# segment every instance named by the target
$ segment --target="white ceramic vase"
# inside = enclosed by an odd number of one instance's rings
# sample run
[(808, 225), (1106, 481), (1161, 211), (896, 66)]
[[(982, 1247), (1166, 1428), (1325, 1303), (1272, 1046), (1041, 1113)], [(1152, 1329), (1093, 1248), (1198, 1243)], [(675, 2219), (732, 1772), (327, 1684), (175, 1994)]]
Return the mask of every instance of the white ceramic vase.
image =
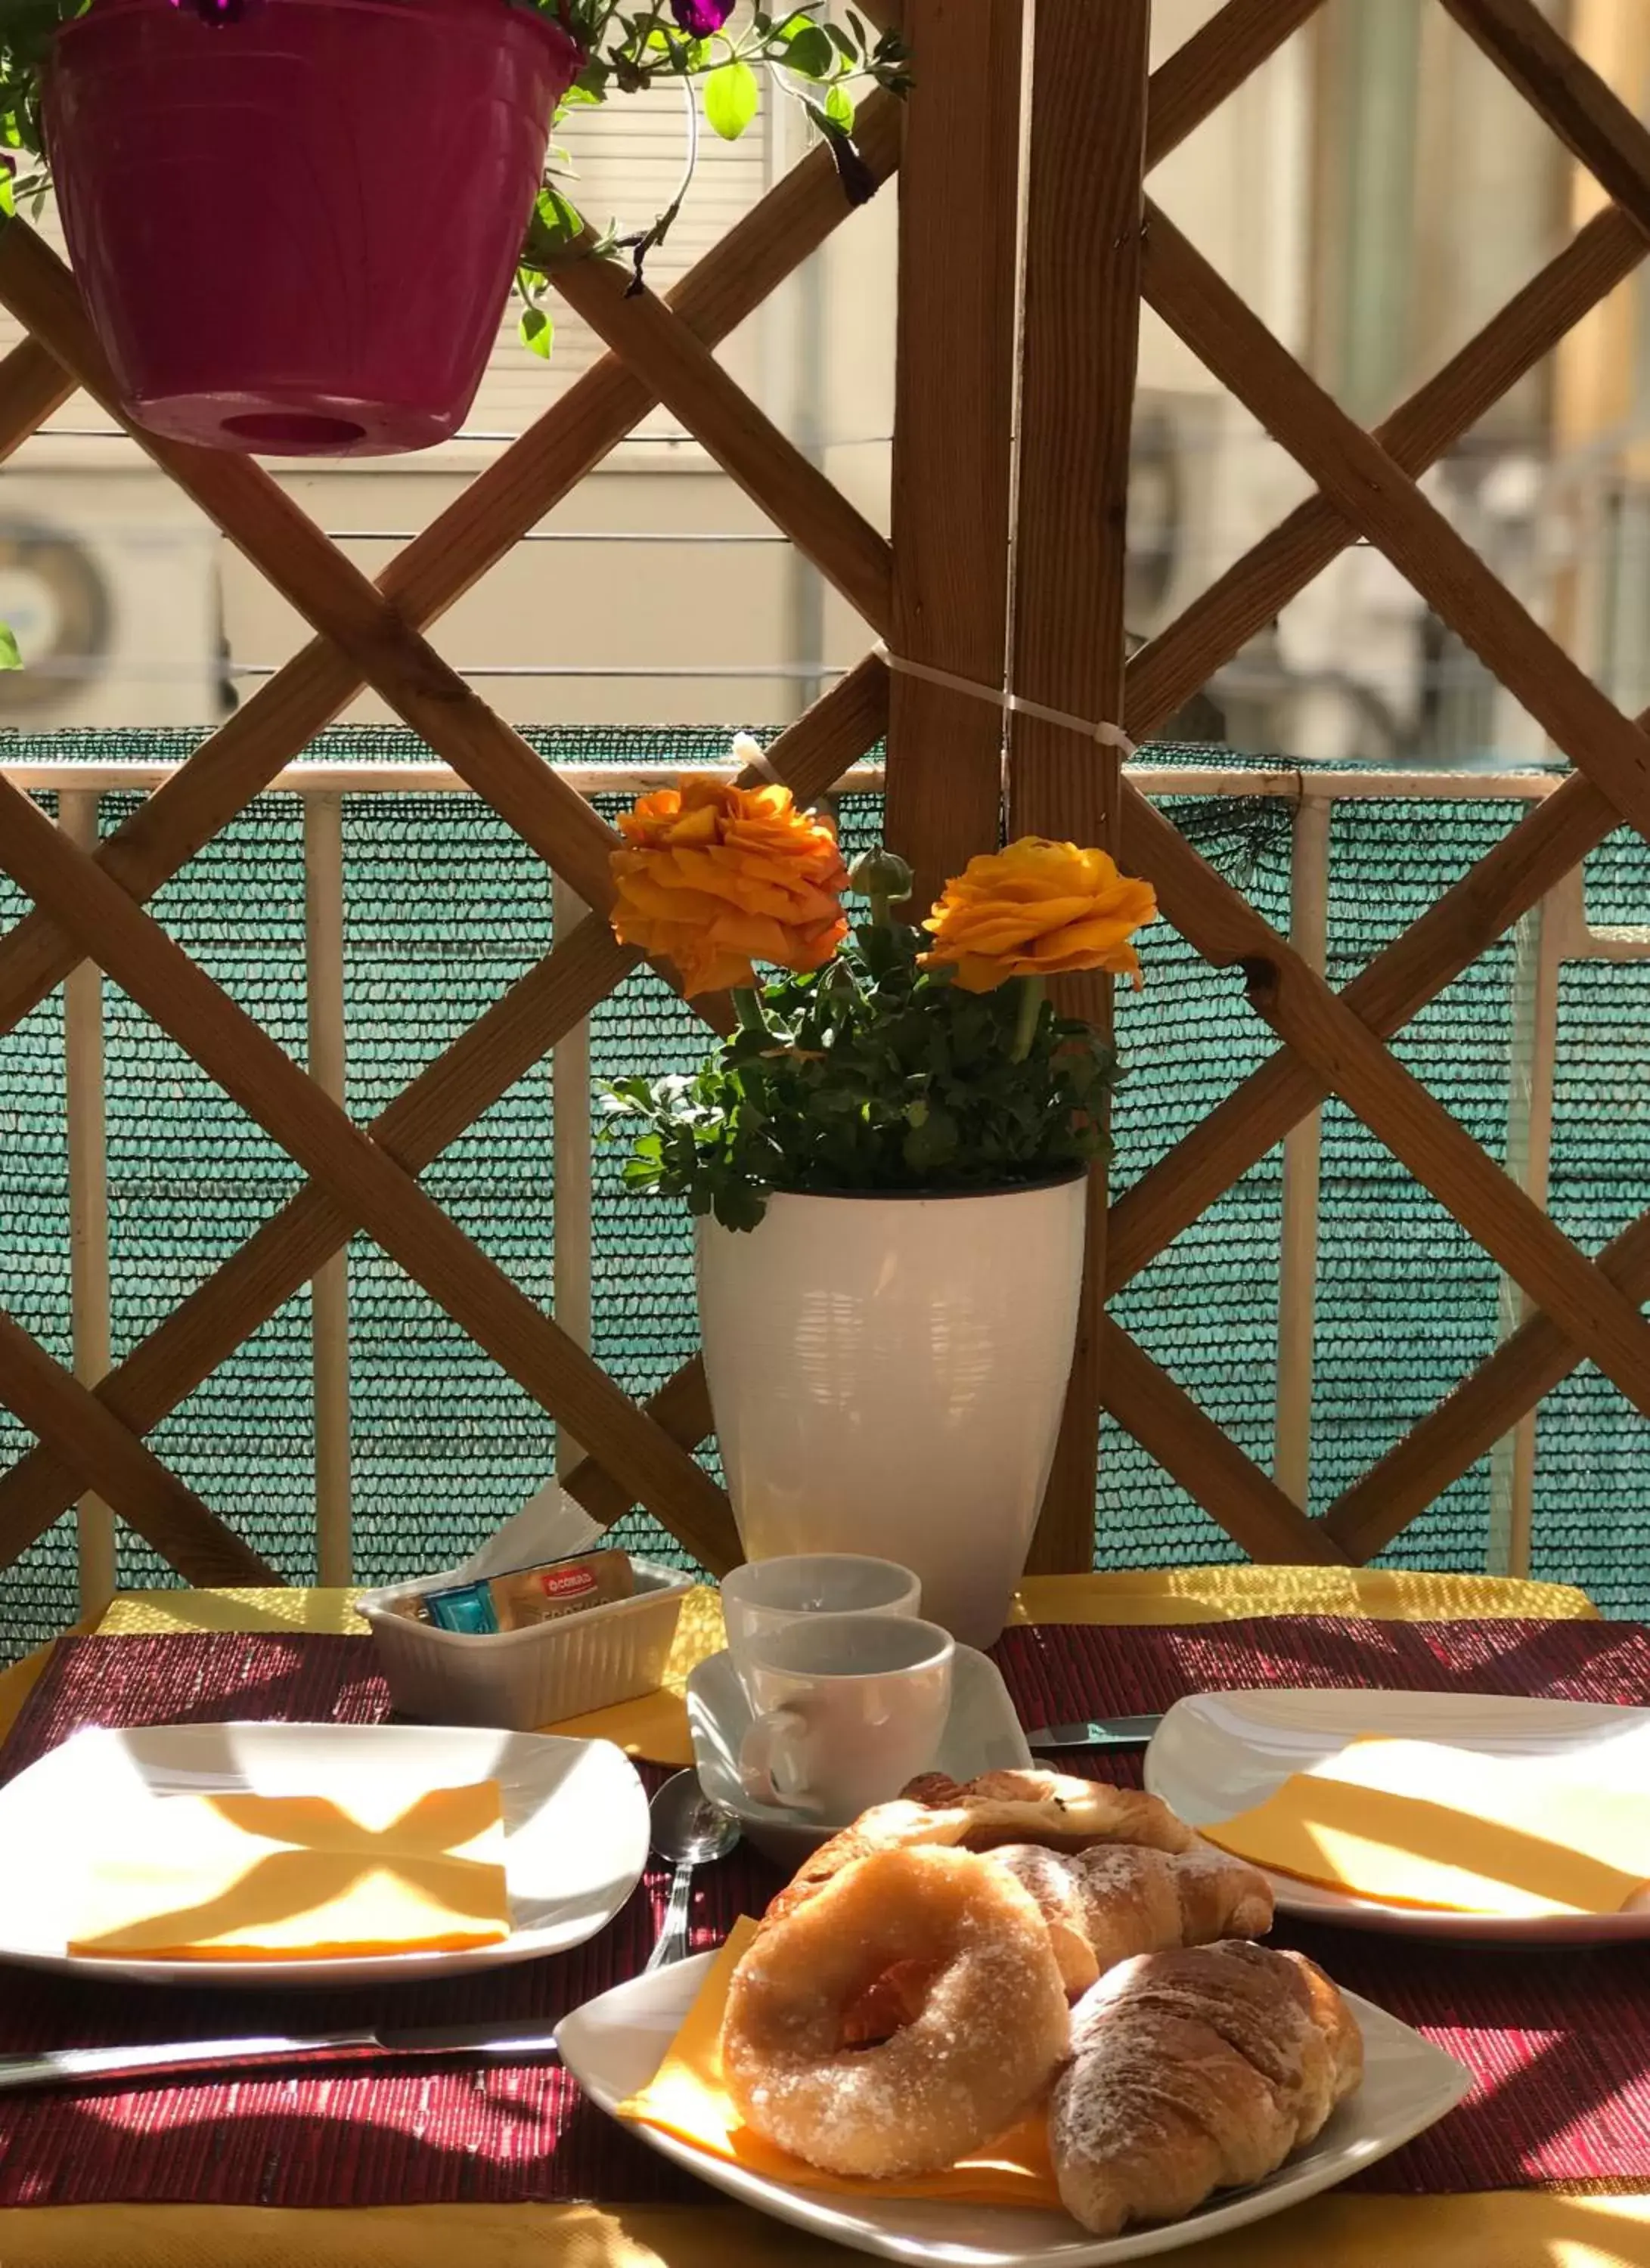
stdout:
[(904, 1563), (922, 1579), (922, 1614), (968, 1645), (985, 1646), (999, 1634), (1027, 1556), (1054, 1452), (1076, 1333), (1084, 1243), (1085, 1180), (1081, 1176), (987, 1194), (928, 1197), (775, 1195), (754, 1233), (700, 1223), (697, 1250), (698, 1295), (710, 1399), (741, 1543), (751, 1560), (798, 1552), (857, 1551)]

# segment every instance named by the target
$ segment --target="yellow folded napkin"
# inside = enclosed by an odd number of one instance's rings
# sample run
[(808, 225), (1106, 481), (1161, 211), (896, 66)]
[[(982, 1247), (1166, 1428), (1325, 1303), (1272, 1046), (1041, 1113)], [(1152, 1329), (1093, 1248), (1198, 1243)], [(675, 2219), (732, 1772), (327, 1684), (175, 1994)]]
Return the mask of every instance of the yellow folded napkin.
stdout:
[(345, 1806), (326, 1798), (231, 1795), (156, 1795), (122, 1811), (111, 1822), (109, 1846), (94, 1852), (68, 1946), (72, 1954), (114, 1958), (283, 1961), (461, 1949), (502, 1941), (510, 1931), (499, 1786), (490, 1781), (425, 1793), (412, 1802), (365, 1787)]
[(723, 2012), (732, 1970), (756, 1930), (755, 1920), (740, 1918), (709, 1970), (689, 2012), (653, 2080), (617, 2108), (616, 2116), (676, 2137), (708, 2154), (776, 2181), (836, 2194), (911, 2198), (941, 2198), (974, 2204), (1061, 2209), (1049, 2154), (1045, 2118), (1041, 2110), (1014, 2128), (989, 2149), (936, 2174), (882, 2182), (846, 2178), (819, 2170), (762, 2139), (743, 2125), (723, 2083), (718, 2050)]
[(1650, 1879), (1650, 1795), (1588, 1786), (1576, 1778), (1577, 1759), (1500, 1757), (1424, 1742), (1373, 1739), (1357, 1742), (1307, 1773), (1293, 1775), (1259, 1806), (1200, 1830), (1212, 1843), (1272, 1871), (1382, 1903), (1509, 1918), (1617, 1912), (1639, 1897)]

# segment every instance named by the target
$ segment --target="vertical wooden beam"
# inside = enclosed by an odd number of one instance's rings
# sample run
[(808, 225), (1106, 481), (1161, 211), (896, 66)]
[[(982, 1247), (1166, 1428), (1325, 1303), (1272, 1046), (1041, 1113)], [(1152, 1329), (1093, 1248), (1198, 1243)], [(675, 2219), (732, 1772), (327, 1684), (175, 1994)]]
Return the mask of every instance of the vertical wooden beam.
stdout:
[[(583, 1348), (590, 1348), (592, 1330), (592, 1209), (593, 1195), (589, 1020), (581, 1020), (567, 1028), (552, 1047), (550, 1070), (553, 1166), (553, 1312), (557, 1324)], [(556, 945), (571, 933), (587, 909), (569, 884), (557, 876), (553, 881), (552, 935)], [(583, 1448), (557, 1420), (556, 1476), (564, 1483), (584, 1456)]]
[[(1314, 1109), (1285, 1138), (1283, 1168), (1273, 1476), (1279, 1487), (1302, 1509), (1308, 1507), (1320, 1191), (1321, 1114)], [(1322, 974), (1326, 968), (1330, 832), (1333, 806), (1327, 796), (1304, 797), (1297, 806), (1292, 849), (1290, 942), (1311, 968)]]
[[(348, 1247), (327, 1258), (312, 1280), (312, 1327), (318, 1574), (322, 1586), (346, 1587), (352, 1578), (352, 1493), (350, 1446), (350, 1379)], [(343, 1104), (346, 1092), (346, 1033), (343, 978), (344, 911), (342, 796), (313, 792), (304, 799), (308, 1069), (328, 1096)]]
[[(891, 504), (894, 567), (892, 651), (898, 656), (1000, 688), (1005, 663), (1014, 364), (1023, 0), (908, 0), (903, 31), (916, 57), (899, 178), (899, 296)], [(914, 910), (925, 909), (947, 877), (999, 840), (1004, 718), (993, 706), (898, 673), (892, 684), (885, 833), (917, 873)]]
[[(1587, 926), (1582, 869), (1579, 867), (1518, 922), (1514, 938), (1506, 1169), (1513, 1178), (1544, 1211), (1548, 1204), (1563, 967), (1566, 954), (1585, 948)], [(1536, 1462), (1538, 1403), (1530, 1407), (1492, 1452), (1488, 1572), (1522, 1578), (1530, 1572)], [(1506, 1343), (1538, 1311), (1522, 1289), (1503, 1272), (1499, 1287), (1498, 1339)]]
[[(95, 1387), (111, 1367), (111, 1340), (102, 979), (97, 965), (86, 960), (66, 977), (64, 990), (65, 1091), (70, 1225), (70, 1301), (74, 1375), (84, 1386)], [(96, 1621), (115, 1595), (117, 1572), (114, 1513), (102, 1498), (88, 1492), (77, 1505), (78, 1596), (81, 1618)], [(90, 855), (97, 848), (99, 799), (94, 792), (63, 793), (58, 821), (68, 840)]]
[[(1121, 719), (1124, 653), (1123, 607), (1129, 456), (1138, 348), (1150, 0), (1038, 0), (1032, 65), (1012, 676), (1015, 693), (1090, 721)], [(1092, 1565), (1100, 1405), (1107, 1181), (1099, 1170), (1092, 1174), (1083, 1310), (1061, 1438), (1030, 1565), (1038, 1569), (1084, 1569)], [(1117, 751), (1059, 726), (1019, 716), (1011, 724), (1008, 805), (1011, 835), (1041, 834), (1116, 850), (1119, 807)], [(1061, 1007), (1110, 1031), (1110, 980), (1098, 976), (1064, 980), (1056, 991)]]

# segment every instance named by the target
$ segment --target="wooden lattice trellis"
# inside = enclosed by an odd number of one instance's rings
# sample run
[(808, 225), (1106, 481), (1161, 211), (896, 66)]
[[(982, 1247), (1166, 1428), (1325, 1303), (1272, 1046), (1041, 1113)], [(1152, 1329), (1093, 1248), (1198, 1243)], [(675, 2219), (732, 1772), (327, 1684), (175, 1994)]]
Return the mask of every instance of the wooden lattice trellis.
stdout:
[[(0, 1396), (40, 1440), (0, 1481), (0, 1564), (13, 1558), (91, 1489), (195, 1582), (273, 1580), (269, 1569), (147, 1447), (144, 1437), (361, 1228), (588, 1448), (569, 1484), (603, 1519), (640, 1501), (713, 1569), (738, 1556), (728, 1503), (689, 1453), (711, 1428), (696, 1362), (639, 1408), (441, 1211), (417, 1178), (636, 965), (607, 930), (608, 828), (428, 644), (424, 631), (659, 401), (670, 409), (897, 654), (1145, 736), (1360, 535), (1379, 546), (1547, 731), (1577, 769), (1339, 994), (1145, 801), (1109, 754), (1048, 723), (1013, 720), (1006, 783), (1012, 826), (1110, 843), (1205, 959), (1245, 972), (1251, 1004), (1284, 1044), (1115, 1205), (1095, 1177), (1085, 1323), (1036, 1554), (1042, 1565), (1088, 1564), (1102, 1405), (1255, 1557), (1322, 1561), (1367, 1559), (1586, 1356), (1650, 1415), (1650, 1212), (1589, 1261), (1400, 1063), (1385, 1042), (1624, 820), (1650, 837), (1650, 741), (1585, 677), (1424, 497), (1415, 481), (1650, 250), (1650, 136), (1528, 0), (1440, 0), (1615, 200), (1434, 377), (1371, 434), (1349, 421), (1144, 194), (1145, 175), (1311, 15), (1318, 0), (1234, 0), (1147, 81), (1148, 0), (1036, 0), (1034, 31), (1024, 0), (904, 0), (919, 89), (906, 109), (879, 95), (860, 114), (861, 146), (875, 175), (901, 173), (899, 342), (891, 543), (885, 541), (728, 379), (712, 350), (846, 215), (829, 156), (810, 155), (664, 299), (625, 296), (623, 275), (597, 262), (568, 268), (557, 285), (611, 350), (372, 583), (251, 462), (136, 437), (310, 624), (314, 637), (106, 842), (91, 850), (0, 781), (0, 862), (36, 907), (0, 944), (0, 1029), (10, 1029), (85, 959), (100, 966), (303, 1166), (308, 1183), (93, 1389), (0, 1314)], [(366, 686), (376, 691), (594, 909), (364, 1129), (161, 930), (144, 903)], [(1319, 1521), (1312, 1521), (1107, 1314), (1104, 1304), (1330, 1094), (1340, 1096), (1522, 1289), (1527, 1320)], [(1148, 303), (1309, 473), (1318, 490), (1123, 668), (1122, 592), (1130, 409), (1140, 305)], [(872, 655), (777, 740), (770, 762), (810, 799), (888, 732), (889, 835), (930, 883), (998, 836), (1002, 721), (987, 704), (887, 666)], [(30, 335), (0, 365), (0, 458), (81, 386), (118, 415), (108, 372), (69, 273), (22, 222), (0, 232), (0, 298)], [(1022, 268), (1018, 210), (1022, 60), (1032, 70)], [(1109, 994), (1098, 980), (1071, 980), (1069, 1005), (1103, 1022)]]

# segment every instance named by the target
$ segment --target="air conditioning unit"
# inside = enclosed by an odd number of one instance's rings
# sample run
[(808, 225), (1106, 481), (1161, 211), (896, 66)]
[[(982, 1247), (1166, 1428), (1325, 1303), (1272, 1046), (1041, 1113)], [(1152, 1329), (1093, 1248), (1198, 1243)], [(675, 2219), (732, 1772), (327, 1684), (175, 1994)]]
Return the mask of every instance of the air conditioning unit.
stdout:
[[(24, 671), (0, 674), (0, 725), (41, 732), (58, 727), (215, 724), (226, 708), (217, 569), (221, 540), (204, 517), (85, 394), (77, 394), (0, 470), (0, 620), (11, 623), (25, 659)], [(50, 197), (33, 222), (61, 256), (67, 251)], [(14, 319), (0, 312), (0, 355), (23, 335)]]
[[(0, 617), (13, 628), (26, 667), (0, 676), (0, 721), (26, 730), (215, 723), (229, 705), (223, 663), (217, 534), (171, 482), (143, 463), (122, 438), (53, 443), (52, 470), (9, 470), (0, 482)], [(121, 460), (114, 469), (70, 468), (61, 457), (72, 446), (79, 454)]]

